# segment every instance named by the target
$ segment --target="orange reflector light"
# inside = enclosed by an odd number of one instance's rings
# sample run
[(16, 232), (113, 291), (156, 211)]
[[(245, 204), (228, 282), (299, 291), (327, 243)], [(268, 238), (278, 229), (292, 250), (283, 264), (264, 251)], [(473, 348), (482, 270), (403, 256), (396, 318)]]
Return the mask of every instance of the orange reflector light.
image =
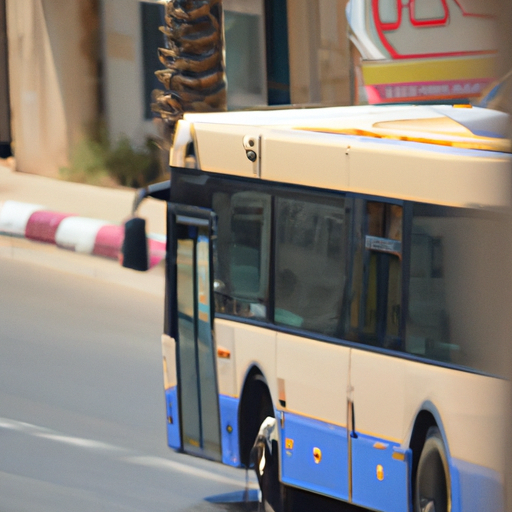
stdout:
[(217, 351), (217, 355), (219, 358), (230, 359), (231, 355), (231, 353), (229, 350), (222, 347), (218, 347)]
[(392, 458), (397, 460), (404, 461), (405, 459), (405, 453), (398, 452), (394, 451), (392, 455)]

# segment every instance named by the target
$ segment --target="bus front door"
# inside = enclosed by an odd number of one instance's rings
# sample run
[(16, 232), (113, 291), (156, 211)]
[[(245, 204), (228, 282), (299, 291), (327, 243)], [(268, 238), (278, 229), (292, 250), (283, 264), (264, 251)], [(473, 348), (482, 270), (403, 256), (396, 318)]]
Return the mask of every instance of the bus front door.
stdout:
[(188, 208), (184, 213), (177, 209), (170, 216), (171, 249), (173, 253), (170, 259), (169, 271), (170, 283), (168, 306), (170, 310), (169, 315), (170, 331), (177, 342), (176, 356), (178, 380), (178, 394), (180, 417), (181, 447), (185, 452), (215, 460), (221, 460), (221, 451), (219, 411), (212, 325), (211, 237), (212, 219), (209, 211)]

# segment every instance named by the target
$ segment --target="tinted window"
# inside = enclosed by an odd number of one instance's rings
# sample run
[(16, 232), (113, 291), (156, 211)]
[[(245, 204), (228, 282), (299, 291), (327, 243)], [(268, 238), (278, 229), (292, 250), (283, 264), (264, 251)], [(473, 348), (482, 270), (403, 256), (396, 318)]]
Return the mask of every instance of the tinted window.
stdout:
[(500, 297), (506, 277), (501, 271), (507, 266), (506, 261), (499, 261), (507, 256), (499, 252), (508, 233), (500, 234), (504, 224), (495, 216), (464, 209), (415, 204), (412, 225), (412, 239), (406, 343), (407, 352), (431, 359), (496, 373), (496, 350), (492, 346), (501, 336), (499, 330), (503, 322), (503, 301)]
[(314, 332), (333, 336), (338, 331), (341, 317), (345, 284), (346, 259), (345, 255), (346, 227), (346, 218), (343, 199), (339, 200), (339, 207), (305, 201), (279, 198), (277, 202), (276, 257), (275, 282), (275, 322), (282, 325), (301, 328)]
[(215, 192), (212, 199), (213, 208), (218, 217), (217, 236), (215, 243), (215, 259), (214, 266), (215, 272), (214, 287), (216, 308), (218, 312), (260, 319), (267, 319), (268, 285), (270, 244), (271, 199), (269, 195), (256, 192)]
[(358, 199), (354, 203), (352, 231), (350, 295), (345, 329), (347, 339), (381, 347), (400, 350), (402, 346), (401, 329), (402, 237), (402, 206)]

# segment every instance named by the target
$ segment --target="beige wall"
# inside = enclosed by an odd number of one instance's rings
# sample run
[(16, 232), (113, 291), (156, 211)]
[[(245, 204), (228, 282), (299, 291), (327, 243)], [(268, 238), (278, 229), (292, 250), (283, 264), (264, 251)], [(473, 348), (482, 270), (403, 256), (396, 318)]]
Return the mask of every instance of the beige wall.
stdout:
[[(136, 144), (142, 144), (148, 136), (157, 134), (153, 122), (144, 120), (142, 47), (139, 0), (6, 0), (8, 26), (13, 148), (19, 170), (56, 176), (60, 167), (67, 165), (70, 152), (90, 124), (99, 119), (99, 74), (98, 63), (100, 53), (103, 61), (102, 94), (108, 130), (113, 141), (125, 134)], [(348, 52), (344, 11), (346, 0), (288, 0), (291, 94), (292, 103), (349, 104)]]
[(345, 11), (346, 0), (288, 0), (287, 6), (288, 16), (291, 102), (299, 104), (346, 105), (350, 104), (349, 69), (350, 61), (349, 57)]
[(94, 42), (97, 23), (93, 0), (7, 0), (7, 21), (9, 44), (11, 105), (13, 145), (18, 169), (27, 172), (56, 176), (60, 167), (66, 165), (70, 148), (82, 135), (84, 128), (97, 117), (97, 73)]
[(155, 133), (155, 128), (151, 121), (144, 120), (142, 46), (140, 11), (140, 0), (102, 0), (103, 42), (103, 57), (105, 77), (103, 93), (104, 97), (106, 120), (110, 136), (113, 141), (117, 140), (120, 136), (125, 135), (136, 144), (143, 144), (147, 135)]

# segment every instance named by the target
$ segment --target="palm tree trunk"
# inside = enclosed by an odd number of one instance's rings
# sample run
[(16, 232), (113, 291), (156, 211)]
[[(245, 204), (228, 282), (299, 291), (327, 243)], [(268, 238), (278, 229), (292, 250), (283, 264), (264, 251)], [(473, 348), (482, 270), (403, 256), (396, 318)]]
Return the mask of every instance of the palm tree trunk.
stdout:
[(167, 91), (153, 91), (154, 101), (152, 108), (162, 119), (171, 135), (175, 124), (186, 112), (224, 111), (227, 107), (226, 92), (227, 88), (225, 70), (222, 0), (169, 0), (166, 6), (166, 26), (160, 28), (166, 37), (167, 48), (159, 48), (159, 57), (166, 69), (155, 72), (158, 78), (164, 85)]

